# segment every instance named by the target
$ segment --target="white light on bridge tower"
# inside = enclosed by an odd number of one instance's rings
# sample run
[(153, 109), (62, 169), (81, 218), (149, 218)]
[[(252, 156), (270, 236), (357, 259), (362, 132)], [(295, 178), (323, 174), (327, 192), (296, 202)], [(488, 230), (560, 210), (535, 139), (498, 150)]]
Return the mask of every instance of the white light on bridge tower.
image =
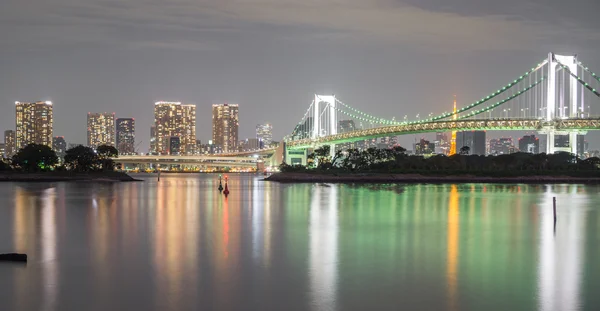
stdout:
[[(312, 139), (315, 139), (323, 135), (333, 135), (337, 134), (337, 125), (336, 102), (335, 95), (315, 95), (313, 114), (313, 123), (314, 121), (313, 131), (311, 135)], [(324, 119), (322, 117), (323, 115)]]
[[(563, 65), (567, 67), (573, 75), (578, 76), (578, 65), (576, 56), (571, 56), (557, 55), (553, 53), (549, 53), (548, 62), (547, 96), (546, 109), (546, 121), (551, 121), (555, 119), (577, 118), (578, 95), (577, 90), (578, 81), (568, 73), (569, 81), (569, 92), (570, 98), (569, 113), (567, 117), (564, 109), (559, 109), (557, 114), (557, 102), (556, 98), (557, 84), (557, 72)], [(555, 144), (555, 136), (557, 132), (553, 129), (546, 130), (547, 138), (546, 154), (551, 154), (557, 151)], [(577, 132), (571, 131), (567, 133), (559, 133), (557, 134), (569, 134), (569, 146), (568, 150), (559, 150), (560, 151), (566, 151), (577, 154)]]

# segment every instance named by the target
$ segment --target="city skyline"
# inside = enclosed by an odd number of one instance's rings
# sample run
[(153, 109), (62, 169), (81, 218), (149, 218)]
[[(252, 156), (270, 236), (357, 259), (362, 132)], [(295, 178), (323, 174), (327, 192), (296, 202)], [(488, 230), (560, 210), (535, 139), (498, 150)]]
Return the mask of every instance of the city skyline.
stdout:
[[(597, 1), (576, 1), (576, 5), (555, 1), (550, 5), (511, 0), (501, 3), (482, 2), (465, 0), (451, 3), (439, 0), (377, 1), (351, 4), (325, 0), (316, 7), (290, 0), (279, 6), (272, 1), (249, 0), (242, 6), (228, 6), (221, 1), (186, 2), (180, 6), (165, 2), (148, 5), (142, 0), (133, 0), (122, 3), (66, 0), (46, 1), (8, 1), (0, 12), (0, 21), (11, 26), (0, 29), (4, 49), (0, 49), (0, 104), (0, 122), (4, 129), (15, 129), (12, 103), (16, 100), (49, 100), (55, 103), (55, 133), (72, 142), (85, 144), (85, 121), (81, 116), (90, 111), (114, 111), (119, 116), (135, 117), (141, 140), (140, 151), (149, 148), (149, 128), (153, 122), (152, 103), (163, 99), (195, 104), (199, 121), (211, 114), (211, 105), (225, 102), (239, 104), (245, 111), (240, 126), (240, 138), (252, 137), (255, 125), (268, 119), (273, 123), (273, 137), (277, 140), (290, 133), (316, 94), (334, 94), (343, 101), (375, 116), (400, 118), (447, 111), (453, 95), (457, 94), (460, 107), (475, 101), (511, 81), (527, 68), (545, 58), (549, 51), (578, 55), (591, 68), (600, 68), (597, 20), (593, 15), (599, 5)], [(211, 139), (211, 124), (198, 121), (197, 137), (203, 141)], [(401, 145), (411, 146), (413, 137), (400, 137)], [(591, 145), (599, 146), (598, 135), (592, 133)]]

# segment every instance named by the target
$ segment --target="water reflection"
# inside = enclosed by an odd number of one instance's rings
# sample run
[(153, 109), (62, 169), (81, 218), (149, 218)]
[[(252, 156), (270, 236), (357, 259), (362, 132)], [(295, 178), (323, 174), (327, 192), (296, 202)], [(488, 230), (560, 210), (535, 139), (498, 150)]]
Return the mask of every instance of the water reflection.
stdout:
[[(58, 228), (59, 220), (57, 216), (56, 200), (56, 189), (52, 187), (34, 187), (16, 187), (15, 192), (14, 229), (14, 249), (36, 259), (30, 265), (40, 264), (42, 284), (40, 299), (40, 310), (57, 310), (57, 298), (60, 285), (59, 272), (59, 266), (57, 260)], [(27, 301), (27, 296), (32, 293), (26, 278), (16, 277), (15, 284), (17, 300), (15, 306), (19, 309), (31, 308), (31, 301)], [(39, 254), (37, 248), (32, 246), (39, 245)], [(22, 274), (26, 271), (18, 271)]]
[(310, 282), (311, 286), (310, 291), (312, 299), (312, 310), (336, 310), (336, 302), (338, 258), (337, 239), (338, 241), (338, 198), (337, 189), (338, 185), (314, 185), (311, 197), (312, 199), (310, 209), (310, 226), (309, 230), (310, 238)]
[[(429, 310), (593, 310), (600, 305), (600, 297), (593, 292), (600, 284), (600, 270), (594, 267), (600, 255), (600, 187), (573, 185), (378, 185), (280, 184), (264, 183), (251, 176), (231, 175), (229, 186), (232, 192), (227, 199), (216, 191), (216, 178), (203, 175), (164, 175), (159, 183), (154, 179), (141, 183), (113, 184), (53, 184), (22, 187), (15, 184), (0, 184), (0, 193), (10, 193), (9, 204), (0, 208), (0, 219), (6, 219), (9, 228), (0, 228), (0, 245), (31, 255), (26, 268), (11, 268), (0, 280), (0, 299), (15, 310), (367, 310), (394, 309)], [(555, 233), (553, 228), (552, 197), (558, 197), (559, 215)]]
[(448, 296), (448, 310), (459, 310), (457, 298), (458, 269), (459, 239), (459, 208), (458, 204), (459, 202), (458, 191), (456, 185), (452, 185), (450, 192), (448, 206), (448, 215), (447, 252), (448, 252), (447, 259), (447, 274)]
[[(563, 201), (557, 212), (558, 218), (555, 224), (552, 207), (555, 196), (551, 186), (547, 186), (543, 199), (540, 205), (541, 222), (539, 236), (540, 234), (539, 284), (540, 310), (544, 311), (565, 310), (579, 310), (581, 306), (580, 293), (582, 269), (584, 265), (582, 253), (586, 238), (585, 231), (586, 222), (584, 218), (585, 214), (579, 211), (575, 212), (562, 212), (572, 204), (577, 204), (572, 201), (567, 204)], [(569, 186), (564, 189), (566, 193), (579, 194), (576, 200), (585, 200), (587, 196), (581, 188)]]

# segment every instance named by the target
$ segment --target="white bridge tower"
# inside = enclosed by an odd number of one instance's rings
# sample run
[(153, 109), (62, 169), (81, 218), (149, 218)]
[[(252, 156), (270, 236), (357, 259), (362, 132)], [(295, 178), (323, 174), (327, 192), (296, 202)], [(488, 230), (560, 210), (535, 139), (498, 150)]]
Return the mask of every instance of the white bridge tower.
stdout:
[(315, 95), (313, 114), (313, 130), (310, 138), (315, 139), (319, 137), (330, 135), (336, 135), (338, 123), (337, 119), (335, 95)]
[[(565, 65), (573, 75), (577, 76), (578, 70), (577, 56), (571, 56), (557, 55), (553, 53), (549, 53), (548, 60), (548, 66), (546, 106), (546, 121), (575, 118), (579, 117), (578, 98), (578, 94), (577, 89), (578, 83), (577, 79), (567, 72), (565, 75), (569, 78), (568, 89), (566, 85), (558, 85), (557, 72), (563, 70), (561, 65)], [(547, 134), (546, 154), (551, 154), (557, 151), (564, 151), (577, 154), (577, 134), (586, 134), (575, 131), (557, 131), (553, 128), (547, 128), (541, 132)], [(555, 147), (555, 135), (569, 135), (569, 147)]]

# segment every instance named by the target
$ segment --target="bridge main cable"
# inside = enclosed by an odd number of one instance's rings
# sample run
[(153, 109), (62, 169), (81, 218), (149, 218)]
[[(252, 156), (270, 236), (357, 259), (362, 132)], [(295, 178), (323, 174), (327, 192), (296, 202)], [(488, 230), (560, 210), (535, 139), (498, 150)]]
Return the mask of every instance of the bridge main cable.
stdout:
[(544, 66), (549, 61), (545, 60), (530, 70), (523, 75), (508, 84), (502, 88), (491, 94), (471, 104), (459, 109), (455, 112), (446, 112), (440, 115), (430, 118), (422, 120), (403, 122), (381, 118), (367, 114), (348, 105), (337, 99), (335, 100), (342, 105), (355, 113), (362, 115), (362, 117), (354, 115), (354, 117), (375, 123), (397, 125), (422, 123), (440, 120), (452, 117), (460, 113), (470, 110), (483, 104), (502, 94), (514, 86), (521, 82), (530, 75)]

